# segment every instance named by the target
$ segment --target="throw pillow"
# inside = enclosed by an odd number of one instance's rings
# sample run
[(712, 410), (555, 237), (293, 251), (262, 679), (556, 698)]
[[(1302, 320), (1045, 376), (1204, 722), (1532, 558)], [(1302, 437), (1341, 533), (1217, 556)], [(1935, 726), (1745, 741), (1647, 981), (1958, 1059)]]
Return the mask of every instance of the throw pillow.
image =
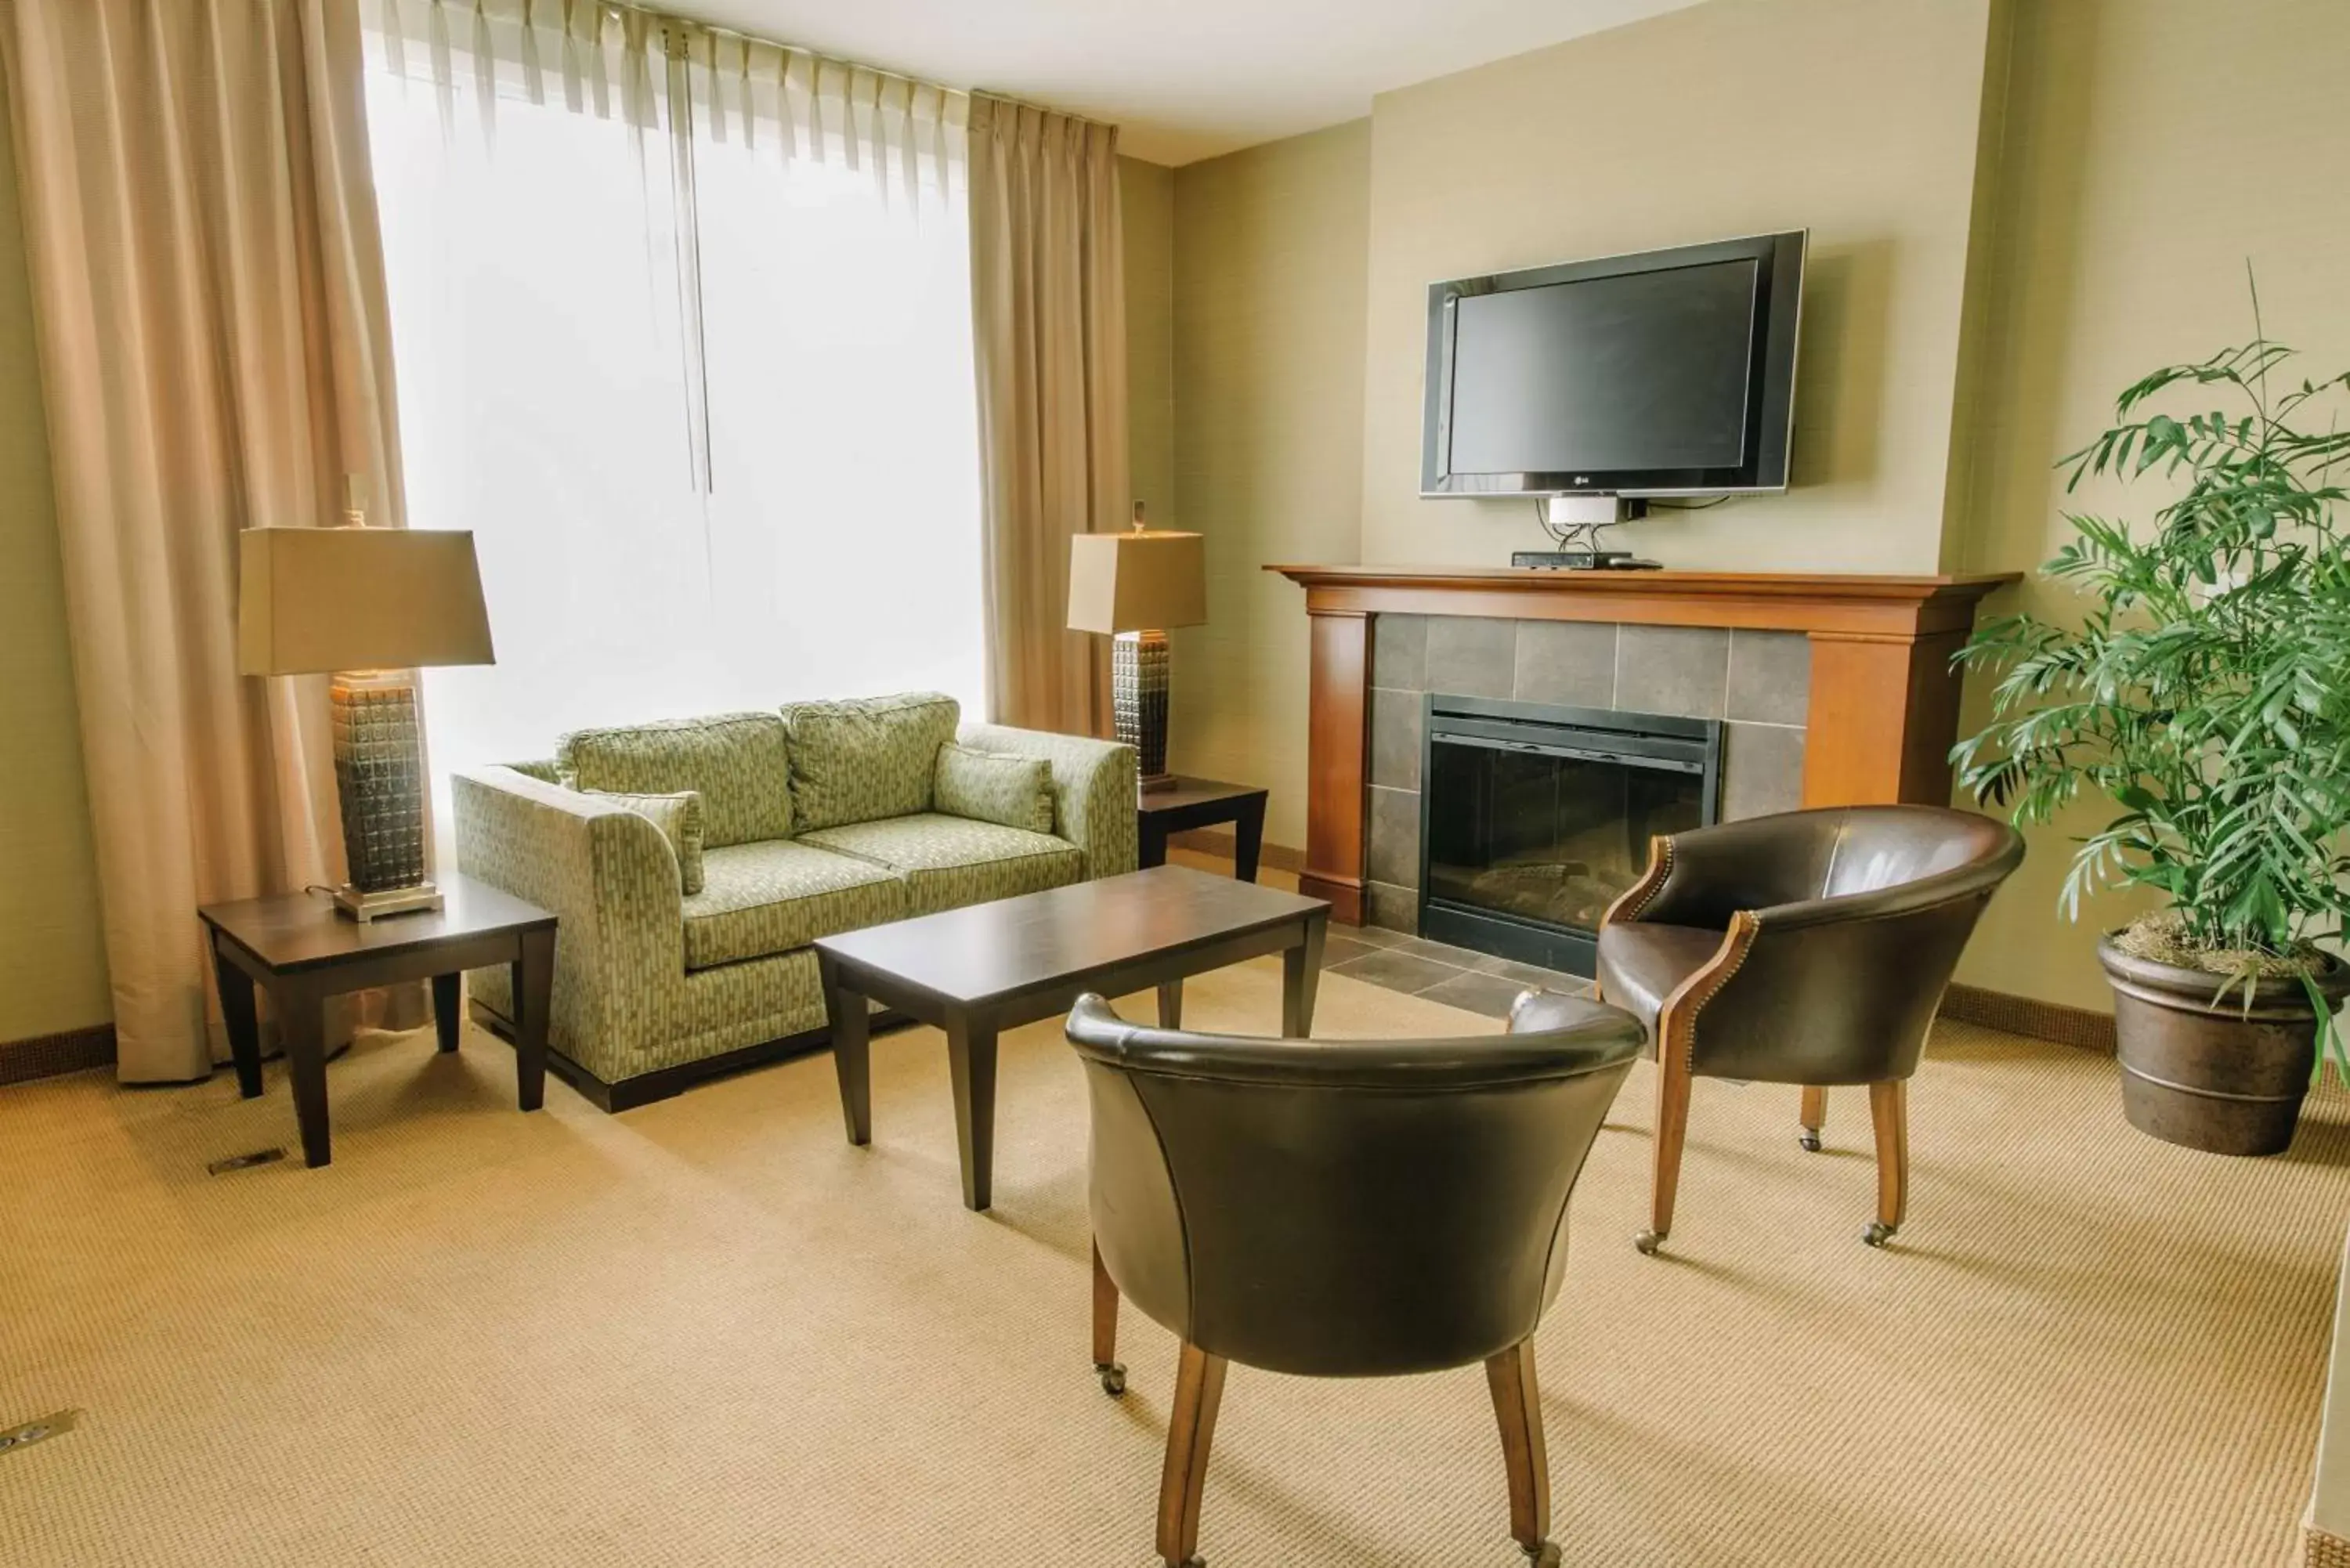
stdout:
[(657, 794), (692, 791), (702, 794), (706, 842), (711, 848), (790, 836), (793, 833), (786, 728), (778, 715), (754, 711), (575, 732), (560, 738), (556, 762), (563, 782), (578, 790), (632, 794)]
[(934, 787), (936, 808), (941, 813), (1050, 835), (1055, 825), (1050, 764), (1045, 759), (980, 751), (950, 742), (940, 747)]
[(588, 790), (581, 793), (608, 802), (652, 821), (673, 849), (679, 865), (681, 894), (691, 895), (702, 891), (705, 883), (703, 805), (700, 793), (691, 790), (671, 794), (639, 794)]

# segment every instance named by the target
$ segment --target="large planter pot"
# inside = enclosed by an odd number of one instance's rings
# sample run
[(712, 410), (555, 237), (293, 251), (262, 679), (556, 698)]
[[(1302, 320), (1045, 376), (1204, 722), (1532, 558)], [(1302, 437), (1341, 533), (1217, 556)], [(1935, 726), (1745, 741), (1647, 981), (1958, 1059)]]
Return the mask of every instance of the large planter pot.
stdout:
[[(2206, 971), (2167, 964), (2125, 952), (2106, 939), (2097, 950), (2115, 993), (2117, 1054), (2122, 1069), (2125, 1113), (2132, 1127), (2166, 1141), (2208, 1152), (2250, 1156), (2279, 1154), (2289, 1146), (2315, 1063), (2317, 1023), (2306, 990), (2298, 979), (2265, 980), (2255, 986), (2248, 1011), (2241, 988), (2232, 989), (2215, 1009), (2211, 998), (2224, 978)], [(2350, 969), (2330, 958), (2317, 986), (2331, 1002), (2350, 988)]]

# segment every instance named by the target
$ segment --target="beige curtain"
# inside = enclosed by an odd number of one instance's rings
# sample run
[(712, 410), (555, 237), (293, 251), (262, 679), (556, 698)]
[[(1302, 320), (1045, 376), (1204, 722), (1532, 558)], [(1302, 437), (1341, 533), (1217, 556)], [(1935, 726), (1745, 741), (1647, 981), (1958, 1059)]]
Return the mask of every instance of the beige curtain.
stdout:
[(268, 681), (237, 675), (234, 647), (235, 534), (247, 524), (335, 522), (345, 473), (366, 475), (375, 522), (402, 521), (381, 260), (368, 167), (358, 11), (351, 0), (0, 0), (0, 60), (7, 69), (21, 184), (122, 1079), (186, 1081), (211, 1071), (210, 975), (194, 912), (199, 904), (341, 879), (324, 678)]
[(969, 111), (969, 193), (974, 342), (981, 422), (987, 654), (991, 717), (999, 722), (1065, 732), (1107, 734), (1111, 722), (1106, 649), (1099, 639), (1065, 629), (1071, 535), (1121, 527), (1129, 513), (1123, 255), (1115, 129), (974, 93)]

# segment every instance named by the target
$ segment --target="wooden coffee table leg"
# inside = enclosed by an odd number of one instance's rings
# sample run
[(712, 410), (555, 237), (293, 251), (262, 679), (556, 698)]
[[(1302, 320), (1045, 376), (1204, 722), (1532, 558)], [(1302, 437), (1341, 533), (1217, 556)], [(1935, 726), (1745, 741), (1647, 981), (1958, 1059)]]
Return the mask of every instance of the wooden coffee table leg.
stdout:
[(1316, 912), (1305, 919), (1300, 944), (1284, 950), (1284, 1004), (1283, 1033), (1285, 1037), (1305, 1039), (1310, 1035), (1318, 991), (1318, 981), (1327, 925), (1326, 912)]
[(302, 988), (290, 986), (272, 991), (272, 1002), (279, 1026), (292, 1087), (297, 1124), (307, 1166), (317, 1168), (331, 1163), (331, 1146), (324, 1047), (324, 997)]
[(1183, 980), (1180, 979), (1162, 982), (1157, 988), (1158, 1023), (1161, 1029), (1175, 1030), (1181, 1027), (1183, 995)]
[(959, 1011), (951, 1016), (946, 1025), (965, 1206), (975, 1211), (986, 1210), (992, 1203), (992, 1153), (997, 1062), (997, 1033), (992, 1022)]
[(217, 939), (214, 944), (214, 969), (224, 1026), (233, 1056), (242, 1097), (250, 1098), (263, 1095), (264, 1085), (255, 981), (221, 951)]
[(510, 969), (516, 1015), (517, 1106), (525, 1113), (543, 1106), (556, 933), (552, 929), (525, 931), (520, 938), (520, 957)]
[(833, 957), (820, 950), (816, 956), (827, 1010), (833, 1057), (847, 1139), (855, 1147), (870, 1143), (869, 1020), (867, 998), (849, 985)]

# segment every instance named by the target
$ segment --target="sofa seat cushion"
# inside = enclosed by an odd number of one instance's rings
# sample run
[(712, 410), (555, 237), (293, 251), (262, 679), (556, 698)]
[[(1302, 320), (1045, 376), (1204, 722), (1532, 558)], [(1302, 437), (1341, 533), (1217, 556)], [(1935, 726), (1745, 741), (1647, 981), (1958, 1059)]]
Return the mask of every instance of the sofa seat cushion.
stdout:
[(790, 736), (790, 789), (797, 830), (803, 832), (932, 811), (933, 780), (939, 750), (956, 736), (961, 711), (954, 699), (934, 692), (788, 705), (779, 711)]
[(789, 837), (793, 830), (787, 732), (779, 715), (753, 711), (575, 732), (560, 738), (556, 763), (563, 783), (583, 791), (648, 794), (697, 791), (702, 797), (704, 841), (710, 848)]
[(685, 965), (688, 971), (789, 951), (822, 937), (904, 918), (910, 911), (906, 883), (887, 867), (798, 841), (771, 840), (705, 850), (702, 892), (681, 899)]
[(1076, 845), (1049, 835), (929, 812), (810, 832), (798, 841), (853, 857), (901, 876), (909, 892), (909, 915), (919, 915), (1062, 886), (1082, 879), (1085, 857)]

